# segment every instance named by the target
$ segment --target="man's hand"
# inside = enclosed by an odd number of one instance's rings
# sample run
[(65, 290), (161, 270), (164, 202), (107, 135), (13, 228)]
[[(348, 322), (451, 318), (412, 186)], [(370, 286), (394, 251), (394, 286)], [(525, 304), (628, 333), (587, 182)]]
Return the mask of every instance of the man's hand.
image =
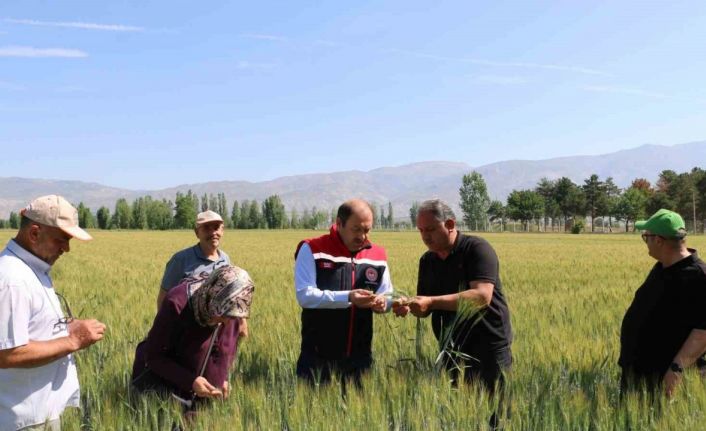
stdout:
[(665, 393), (668, 398), (672, 398), (676, 391), (677, 387), (680, 382), (682, 377), (681, 373), (677, 373), (669, 369), (665, 374), (663, 378), (663, 385)]
[(383, 295), (375, 295), (375, 298), (371, 307), (374, 312), (378, 313), (382, 313), (386, 312), (387, 308), (387, 300), (385, 296)]
[(230, 393), (230, 387), (228, 381), (224, 381), (224, 382), (222, 386), (223, 399), (228, 398), (228, 397)]
[(192, 384), (192, 389), (197, 396), (203, 398), (219, 398), (223, 397), (223, 392), (212, 385), (208, 382), (206, 378), (199, 376), (194, 381)]
[(361, 289), (355, 289), (350, 291), (349, 296), (349, 302), (356, 306), (360, 308), (371, 308), (375, 302), (376, 296), (371, 292), (367, 290)]
[(431, 311), (432, 300), (431, 297), (425, 296), (415, 296), (409, 303), (409, 307), (410, 311), (414, 316), (419, 317), (426, 317)]
[(392, 310), (396, 317), (405, 317), (409, 313), (410, 309), (408, 305), (409, 303), (409, 299), (405, 297), (401, 297), (393, 301), (392, 306)]
[(239, 325), (238, 330), (238, 334), (240, 339), (242, 337), (247, 338), (249, 335), (248, 323), (246, 318), (238, 318)]
[(84, 320), (75, 319), (70, 323), (69, 323), (67, 328), (69, 333), (68, 337), (76, 351), (86, 348), (95, 343), (103, 338), (106, 329), (106, 325), (94, 319)]

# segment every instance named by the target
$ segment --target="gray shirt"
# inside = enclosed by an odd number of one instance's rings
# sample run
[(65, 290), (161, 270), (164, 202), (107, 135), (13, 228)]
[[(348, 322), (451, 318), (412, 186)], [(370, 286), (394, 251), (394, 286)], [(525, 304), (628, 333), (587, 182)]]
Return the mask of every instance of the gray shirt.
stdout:
[(167, 262), (161, 285), (162, 290), (167, 291), (179, 284), (181, 280), (187, 277), (203, 273), (209, 273), (218, 268), (225, 265), (230, 265), (230, 261), (229, 257), (225, 252), (218, 250), (219, 257), (216, 261), (211, 260), (204, 255), (199, 244), (193, 246), (180, 251), (173, 255), (171, 259)]

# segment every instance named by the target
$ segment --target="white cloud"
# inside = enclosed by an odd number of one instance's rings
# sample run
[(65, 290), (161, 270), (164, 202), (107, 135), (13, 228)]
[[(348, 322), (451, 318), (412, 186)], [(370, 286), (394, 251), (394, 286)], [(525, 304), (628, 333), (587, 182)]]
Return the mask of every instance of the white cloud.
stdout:
[(23, 19), (17, 19), (7, 18), (3, 21), (10, 23), (24, 25), (58, 27), (94, 30), (120, 32), (139, 32), (144, 31), (144, 28), (135, 26), (116, 24), (104, 24), (81, 22), (56, 22), (42, 21)]
[(89, 57), (87, 53), (79, 50), (62, 48), (39, 48), (24, 46), (7, 46), (3, 47), (0, 47), (0, 57), (14, 57), (37, 58), (82, 58)]
[(606, 72), (595, 69), (577, 66), (573, 66), (550, 64), (527, 62), (513, 62), (501, 61), (473, 58), (458, 57), (442, 56), (411, 51), (394, 49), (387, 51), (406, 54), (420, 58), (443, 61), (461, 62), (465, 63), (488, 66), (517, 68), (532, 69), (541, 69), (575, 73), (582, 74), (604, 76), (613, 76)]
[(284, 42), (288, 41), (288, 39), (284, 37), (274, 35), (262, 34), (240, 34), (239, 36), (243, 38), (255, 39), (264, 40), (277, 41)]

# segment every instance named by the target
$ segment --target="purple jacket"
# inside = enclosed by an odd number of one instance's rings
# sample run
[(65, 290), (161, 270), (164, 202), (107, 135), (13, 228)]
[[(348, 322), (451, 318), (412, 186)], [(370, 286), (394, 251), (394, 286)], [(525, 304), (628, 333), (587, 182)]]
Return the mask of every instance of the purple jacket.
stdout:
[[(192, 394), (192, 384), (199, 374), (201, 366), (206, 355), (214, 328), (200, 326), (195, 320), (193, 311), (187, 300), (186, 283), (181, 283), (169, 291), (145, 340), (139, 344), (136, 350), (132, 377), (133, 381), (144, 373), (147, 369), (183, 395)], [(203, 376), (215, 387), (220, 388), (227, 379), (229, 369), (234, 359), (237, 348), (239, 322), (231, 319), (229, 322), (221, 326)]]

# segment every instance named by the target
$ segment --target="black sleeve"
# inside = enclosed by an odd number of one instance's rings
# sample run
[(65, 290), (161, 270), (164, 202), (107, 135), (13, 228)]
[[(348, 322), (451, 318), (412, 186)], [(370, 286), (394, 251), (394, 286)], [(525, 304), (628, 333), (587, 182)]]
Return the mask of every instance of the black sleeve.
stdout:
[(479, 281), (487, 281), (496, 284), (498, 279), (498, 269), (499, 267), (498, 258), (492, 246), (486, 241), (482, 239), (477, 239), (468, 252), (464, 255), (464, 269), (466, 282)]
[(422, 256), (419, 261), (418, 279), (417, 286), (417, 296), (429, 296), (429, 287), (425, 281), (427, 278), (429, 269), (425, 262), (424, 256)]
[(693, 304), (699, 304), (693, 307), (695, 320), (694, 321), (694, 329), (702, 330), (706, 330), (706, 288), (703, 287), (706, 285), (706, 279), (701, 277), (701, 282), (694, 286), (697, 291), (696, 297)]

